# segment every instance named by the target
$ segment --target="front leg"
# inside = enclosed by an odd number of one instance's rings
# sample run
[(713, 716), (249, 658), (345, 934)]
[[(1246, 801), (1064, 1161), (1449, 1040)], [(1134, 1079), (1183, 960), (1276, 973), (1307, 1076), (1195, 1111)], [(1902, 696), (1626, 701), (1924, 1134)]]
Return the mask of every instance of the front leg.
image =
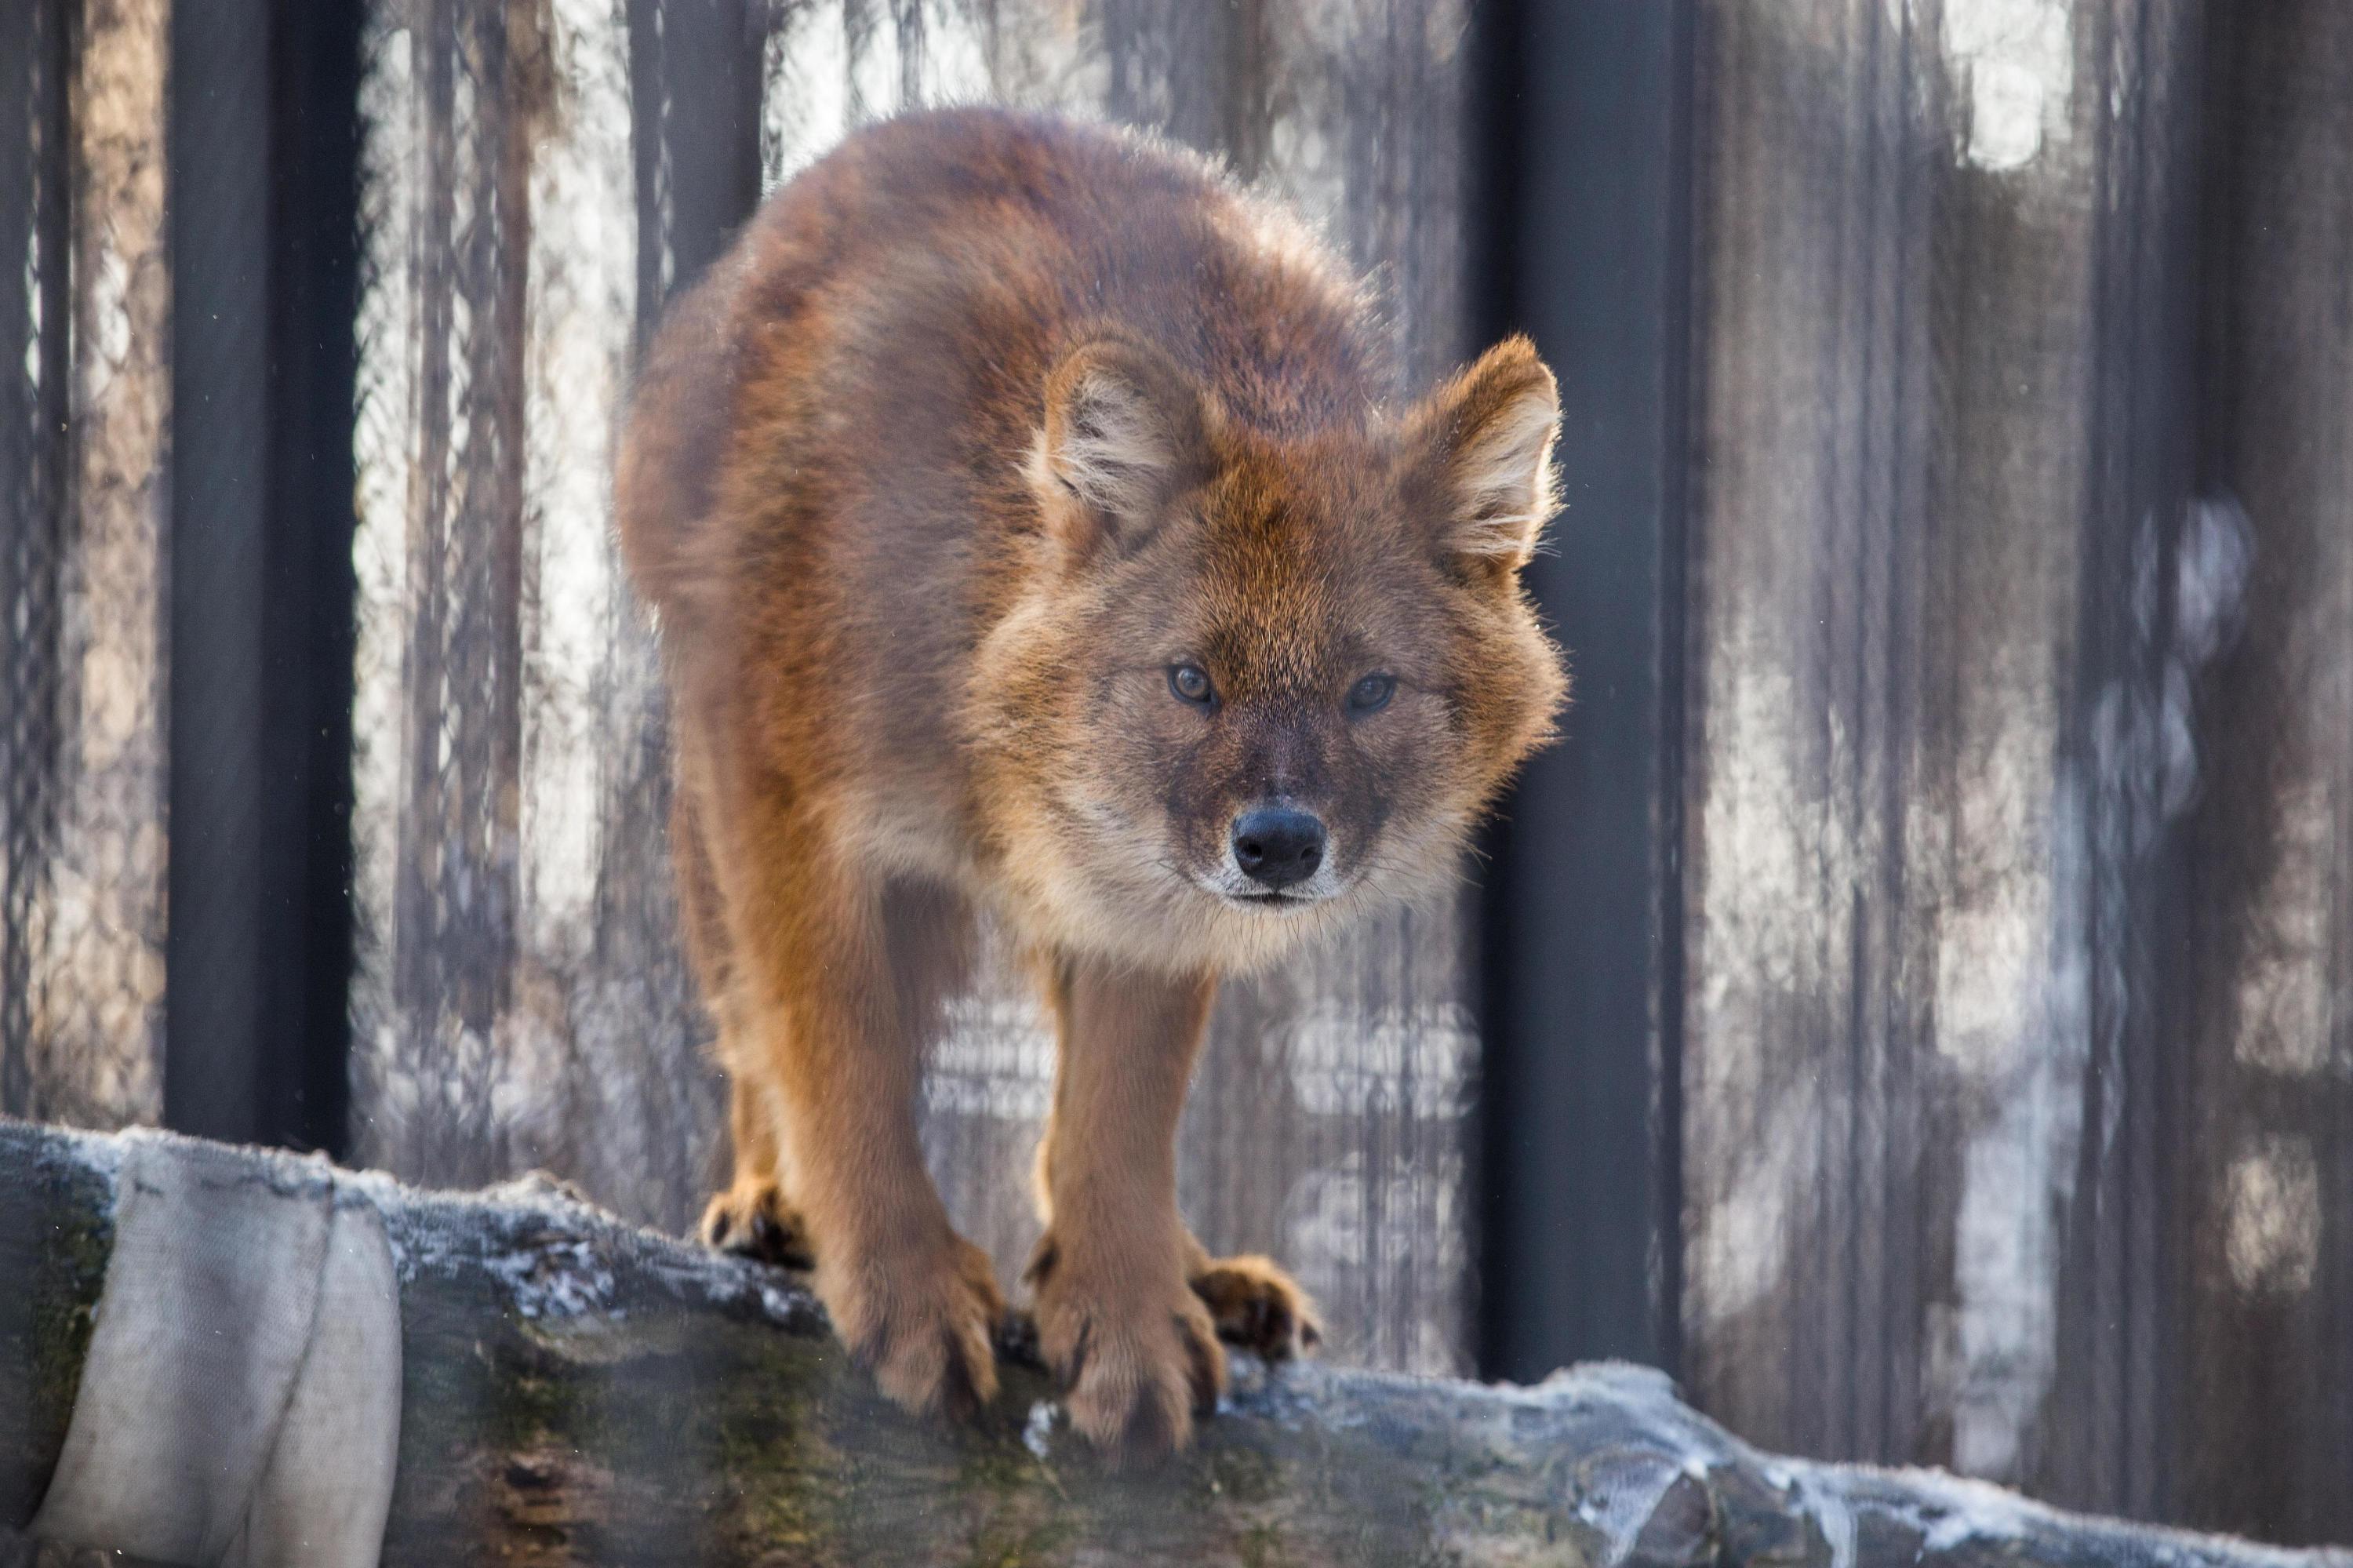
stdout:
[(1047, 1227), (1029, 1270), (1041, 1351), (1068, 1389), (1066, 1405), (1077, 1428), (1117, 1456), (1141, 1457), (1179, 1447), (1189, 1440), (1194, 1413), (1212, 1409), (1225, 1384), (1225, 1361), (1211, 1315), (1189, 1281), (1198, 1248), (1176, 1214), (1174, 1139), (1189, 1076), (1206, 1025), (1215, 981), (1208, 976), (1176, 979), (1143, 974), (1091, 959), (1064, 958), (1050, 965), (1047, 991), (1058, 1024), (1059, 1054), (1055, 1097), (1039, 1164), (1039, 1197)]
[(814, 1287), (855, 1360), (871, 1370), (882, 1393), (911, 1412), (964, 1414), (993, 1398), (997, 1388), (992, 1336), (1004, 1312), (988, 1257), (955, 1233), (924, 1166), (914, 1116), (923, 1052), (940, 1026), (943, 1001), (962, 981), (966, 942), (965, 909), (945, 891), (914, 884), (875, 885), (795, 832), (788, 818), (762, 836), (763, 853), (744, 853), (723, 869), (742, 975), (744, 1038), (733, 1054), (739, 1103), (774, 1117), (773, 1136), (760, 1147), (774, 1158), (776, 1181), (797, 1207), (815, 1264)]

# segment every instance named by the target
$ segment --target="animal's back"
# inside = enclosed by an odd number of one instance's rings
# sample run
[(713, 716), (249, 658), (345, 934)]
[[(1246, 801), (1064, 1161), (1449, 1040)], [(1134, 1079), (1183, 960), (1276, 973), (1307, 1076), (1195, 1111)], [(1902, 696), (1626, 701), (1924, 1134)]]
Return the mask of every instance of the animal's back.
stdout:
[(621, 528), (640, 586), (666, 607), (740, 589), (747, 567), (808, 568), (812, 534), (833, 533), (853, 580), (879, 568), (898, 598), (914, 573), (934, 590), (950, 585), (924, 563), (958, 569), (970, 559), (962, 535), (1022, 531), (1034, 514), (1018, 472), (1040, 417), (1043, 382), (1059, 355), (1106, 328), (1152, 339), (1217, 393), (1231, 416), (1276, 431), (1359, 420), (1392, 388), (1356, 280), (1285, 214), (1245, 196), (1196, 156), (1126, 132), (1006, 111), (956, 110), (906, 115), (861, 131), (776, 194), (704, 281), (671, 310), (642, 372), (619, 468)]

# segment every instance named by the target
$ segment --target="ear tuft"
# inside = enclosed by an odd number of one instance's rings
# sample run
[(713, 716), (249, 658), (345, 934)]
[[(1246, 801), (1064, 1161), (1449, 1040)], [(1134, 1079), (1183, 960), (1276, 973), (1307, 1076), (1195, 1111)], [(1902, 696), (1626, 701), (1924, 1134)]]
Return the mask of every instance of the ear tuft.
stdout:
[(1433, 503), (1442, 514), (1441, 547), (1448, 556), (1492, 559), (1516, 570), (1534, 554), (1541, 529), (1559, 506), (1551, 457), (1560, 420), (1556, 382), (1525, 335), (1505, 339), (1429, 397), (1411, 421), (1420, 462), (1437, 490)]
[(1162, 350), (1140, 341), (1106, 337), (1089, 341), (1064, 356), (1048, 378), (1046, 417), (1031, 478), (1052, 511), (1082, 513), (1082, 544), (1105, 532), (1125, 546), (1139, 542), (1169, 500), (1207, 476), (1209, 464), (1208, 410), (1192, 380)]

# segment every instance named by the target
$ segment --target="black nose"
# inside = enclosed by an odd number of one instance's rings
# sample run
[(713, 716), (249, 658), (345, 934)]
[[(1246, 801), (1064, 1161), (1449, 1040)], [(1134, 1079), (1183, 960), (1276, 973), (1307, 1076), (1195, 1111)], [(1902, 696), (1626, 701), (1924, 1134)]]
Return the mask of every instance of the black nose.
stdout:
[(1271, 889), (1282, 889), (1310, 878), (1323, 863), (1327, 836), (1323, 824), (1314, 814), (1290, 808), (1264, 808), (1248, 811), (1236, 820), (1232, 832), (1232, 847), (1236, 862), (1249, 877)]

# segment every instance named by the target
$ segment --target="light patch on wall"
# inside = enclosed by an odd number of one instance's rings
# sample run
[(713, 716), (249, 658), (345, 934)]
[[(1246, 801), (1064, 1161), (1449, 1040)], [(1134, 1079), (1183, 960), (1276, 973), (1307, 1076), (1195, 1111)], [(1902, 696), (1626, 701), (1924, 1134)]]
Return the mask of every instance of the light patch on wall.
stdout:
[(2232, 1165), (2226, 1188), (2225, 1252), (2232, 1281), (2241, 1290), (2298, 1296), (2310, 1289), (2317, 1258), (2320, 1221), (2319, 1174), (2311, 1149), (2303, 1139), (2274, 1139)]
[(1792, 1091), (1775, 1096), (1762, 1108), (1766, 1130), (1733, 1161), (1730, 1179), (1722, 1182), (1707, 1205), (1691, 1208), (1685, 1251), (1695, 1265), (1692, 1272), (1705, 1280), (1703, 1312), (1710, 1323), (1729, 1323), (1764, 1301), (1781, 1285), (1789, 1246), (1792, 1201), (1816, 1185), (1818, 1148), (1812, 1134), (1822, 1107), (1814, 1095)]
[(934, 1044), (923, 1087), (925, 1109), (934, 1116), (977, 1117), (1042, 1126), (1051, 1104), (1055, 1046), (1048, 1020), (1031, 997), (1017, 991), (960, 997), (949, 1005), (946, 1034)]
[[(360, 368), (354, 421), (355, 513), (353, 555), (356, 586), (353, 787), (353, 905), (370, 930), (387, 935), (393, 917), (398, 853), (394, 824), (398, 808), (404, 712), (400, 682), (406, 624), (401, 607), (411, 598), (406, 535), (416, 455), (414, 420), (418, 406), (422, 324), (406, 260), (418, 242), (412, 185), (419, 153), (416, 132), (415, 41), (409, 31), (373, 11), (364, 38), (359, 113), (366, 131), (361, 148), (362, 276), (355, 331)], [(376, 1042), (380, 1057), (391, 1060), (396, 1035), (387, 1022)], [(406, 1109), (413, 1086), (404, 1085), (395, 1099)], [(364, 992), (369, 979), (364, 965), (358, 986)]]
[(1456, 1003), (1406, 1011), (1388, 1008), (1368, 1016), (1359, 1011), (1326, 1004), (1297, 1022), (1284, 1054), (1293, 1090), (1303, 1110), (1317, 1116), (1359, 1116), (1379, 1112), (1435, 1118), (1457, 1114), (1465, 1098), (1477, 1059), (1477, 1041), (1466, 1010)]
[(764, 47), (761, 142), (763, 190), (774, 192), (860, 124), (905, 110), (999, 100), (991, 74), (992, 37), (977, 16), (958, 5), (932, 4), (885, 16), (843, 4), (790, 7), (768, 37)]
[(761, 137), (763, 189), (768, 192), (781, 186), (838, 141), (850, 122), (849, 81), (850, 42), (840, 7), (821, 5), (793, 9), (767, 38), (764, 54)]
[(1806, 797), (1798, 735), (1789, 719), (1801, 702), (1777, 627), (1752, 610), (1725, 628), (1721, 693), (1707, 712), (1709, 777), (1700, 816), (1704, 853), (1697, 862), (1693, 973), (1702, 978), (1690, 998), (1687, 1026), (1694, 1067), (1688, 1087), (1693, 1140), (1741, 1154), (1704, 1163), (1695, 1180), (1684, 1246), (1692, 1272), (1694, 1321), (1704, 1328), (1732, 1323), (1774, 1292), (1789, 1256), (1792, 1198), (1816, 1187), (1820, 1141), (1809, 1134), (1822, 1108), (1810, 1075), (1788, 1073), (1788, 1037), (1761, 1037), (1751, 1022), (1780, 999), (1800, 994), (1812, 982), (1810, 935), (1829, 917), (1823, 890), (1852, 885), (1837, 828), (1817, 811), (1792, 807)]
[(987, 37), (977, 13), (958, 5), (934, 5), (925, 12), (923, 52), (919, 63), (919, 88), (923, 102), (935, 106), (987, 101), (992, 80)]
[(1937, 965), (1939, 1041), (1967, 1104), (1976, 1105), (1963, 1153), (1954, 1238), (1955, 1306), (1949, 1340), (1954, 1467), (1970, 1475), (2014, 1478), (2056, 1369), (2058, 1214), (2072, 1193), (2083, 1121), (2075, 1089), (2089, 1053), (2084, 934), (2073, 914), (2084, 898), (2081, 810), (2073, 788), (2050, 789), (2057, 722), (2047, 695), (2021, 664), (2035, 649), (2026, 641), (1996, 662), (1972, 726), (1990, 726), (1989, 743), (1972, 747), (1961, 766), (1953, 850), (1959, 873), (1947, 911)]
[(1992, 171), (2015, 170), (2033, 161), (2048, 134), (2064, 134), (2073, 81), (2072, 37), (2067, 6), (2063, 0), (1949, 0), (1944, 10), (1944, 48), (1966, 99), (1968, 120), (1963, 150), (1970, 164)]
[(521, 823), (527, 923), (535, 948), (586, 952), (600, 865), (600, 801), (613, 733), (605, 709), (617, 583), (609, 502), (610, 439), (630, 345), (638, 260), (625, 28), (615, 24), (608, 0), (558, 0), (546, 16), (555, 108), (531, 159), (533, 230), (527, 267), (524, 510), (530, 588), (523, 609), (535, 680), (525, 699)]
[(2317, 1075), (2328, 1067), (2336, 1022), (2330, 970), (2336, 938), (2330, 876), (2337, 852), (2335, 803), (2324, 780), (2297, 779), (2279, 792), (2271, 864), (2247, 922), (2244, 938), (2247, 954), (2236, 988), (2233, 1054), (2240, 1062), (2263, 1071), (2291, 1075)]
[[(1362, 1150), (1347, 1151), (1303, 1173), (1285, 1204), (1288, 1224), (1283, 1259), (1308, 1293), (1329, 1309), (1409, 1267), (1444, 1278), (1463, 1268), (1462, 1240), (1469, 1229), (1457, 1163), (1441, 1158), (1433, 1171), (1417, 1171), (1411, 1164), (1371, 1159)], [(1461, 1353), (1440, 1320), (1426, 1316), (1404, 1327), (1405, 1343), (1389, 1348), (1385, 1361), (1462, 1376)], [(1343, 1330), (1326, 1353), (1345, 1362), (1362, 1362), (1374, 1347), (1348, 1342)], [(1328, 1312), (1327, 1327), (1345, 1320), (1340, 1312)]]

